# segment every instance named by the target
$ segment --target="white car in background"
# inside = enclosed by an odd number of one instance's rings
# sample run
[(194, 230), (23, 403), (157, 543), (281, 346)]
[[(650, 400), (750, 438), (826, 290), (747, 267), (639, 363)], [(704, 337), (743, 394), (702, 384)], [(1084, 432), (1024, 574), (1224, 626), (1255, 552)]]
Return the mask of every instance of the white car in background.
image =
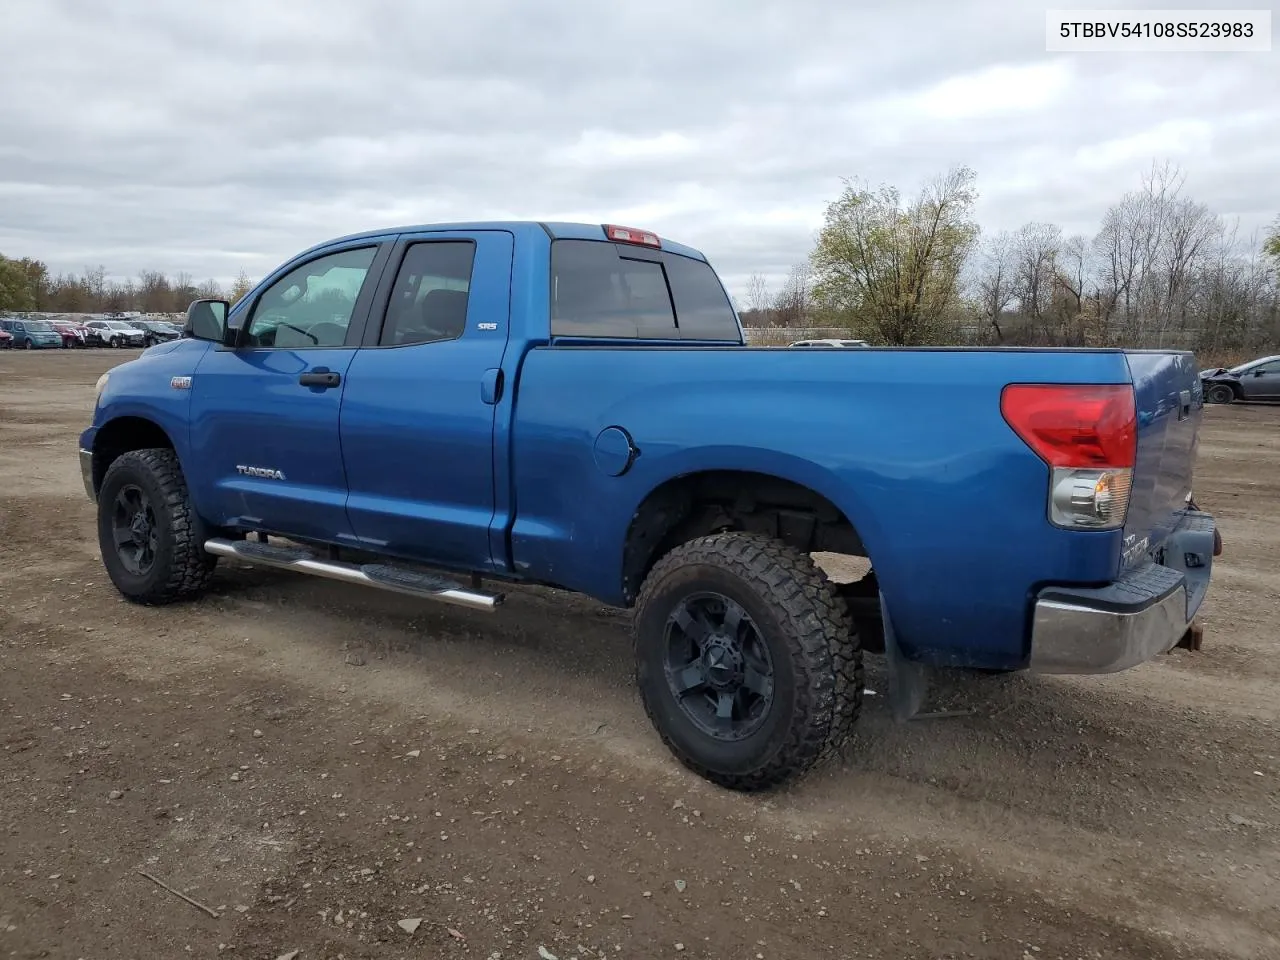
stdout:
[(134, 327), (125, 321), (117, 320), (90, 320), (84, 326), (94, 331), (98, 340), (112, 347), (141, 347), (145, 346), (147, 335), (145, 331)]
[(868, 347), (868, 343), (864, 340), (850, 339), (836, 339), (818, 339), (802, 340), (791, 343), (789, 347), (835, 347), (839, 348)]

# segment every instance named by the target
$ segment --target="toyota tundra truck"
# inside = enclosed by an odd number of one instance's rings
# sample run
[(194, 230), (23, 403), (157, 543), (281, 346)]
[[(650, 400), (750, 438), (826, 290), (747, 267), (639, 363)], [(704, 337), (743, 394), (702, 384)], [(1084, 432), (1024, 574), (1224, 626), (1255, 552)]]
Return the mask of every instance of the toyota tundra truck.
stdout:
[[(200, 595), (223, 557), (491, 612), (503, 602), (503, 584), (553, 585), (631, 611), (637, 683), (655, 730), (680, 762), (714, 783), (743, 791), (780, 785), (833, 753), (847, 738), (863, 704), (863, 651), (884, 653), (906, 716), (919, 708), (912, 679), (935, 667), (1098, 675), (1137, 666), (1182, 642), (1207, 591), (1216, 543), (1214, 520), (1191, 500), (1203, 392), (1191, 353), (1111, 349), (750, 347), (725, 289), (703, 253), (644, 230), (613, 225), (481, 221), (379, 230), (326, 242), (289, 259), (234, 305), (208, 298), (191, 303), (183, 335), (103, 374), (78, 452), (108, 578), (126, 599), (154, 606)], [(853, 583), (834, 584), (813, 561), (815, 552), (865, 557), (871, 572)]]

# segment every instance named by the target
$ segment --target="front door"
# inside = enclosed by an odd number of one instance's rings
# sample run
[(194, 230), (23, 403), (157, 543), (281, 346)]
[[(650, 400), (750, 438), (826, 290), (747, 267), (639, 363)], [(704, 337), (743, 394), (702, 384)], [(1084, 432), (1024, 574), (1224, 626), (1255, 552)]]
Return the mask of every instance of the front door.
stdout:
[(1261, 399), (1275, 399), (1280, 398), (1280, 360), (1273, 360), (1254, 367), (1244, 373), (1240, 380), (1241, 387), (1245, 397), (1250, 400)]
[(347, 511), (359, 543), (367, 549), (460, 569), (481, 570), (505, 566), (505, 551), (495, 558), (489, 539), (495, 513), (495, 413), (510, 408), (500, 370), (507, 341), (513, 235), (503, 231), (425, 233), (400, 237), (376, 299), (365, 343), (350, 366), (342, 407), (341, 438), (349, 488)]
[(352, 534), (345, 508), (347, 488), (339, 436), (339, 414), (348, 371), (364, 331), (372, 295), (392, 244), (367, 239), (363, 243), (334, 248), (287, 265), (230, 323), (242, 329), (236, 347), (211, 347), (192, 376), (191, 448), (199, 468), (192, 472), (200, 487), (192, 492), (203, 512), (215, 523), (332, 542)]

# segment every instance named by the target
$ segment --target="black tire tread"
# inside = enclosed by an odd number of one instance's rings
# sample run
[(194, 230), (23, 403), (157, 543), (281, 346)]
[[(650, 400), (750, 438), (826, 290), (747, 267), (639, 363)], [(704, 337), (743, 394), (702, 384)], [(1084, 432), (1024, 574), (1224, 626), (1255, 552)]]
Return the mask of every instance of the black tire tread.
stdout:
[(200, 594), (209, 586), (218, 558), (204, 551), (200, 523), (191, 503), (187, 484), (175, 451), (168, 448), (146, 448), (126, 452), (111, 463), (104, 477), (102, 488), (114, 474), (123, 470), (136, 469), (150, 474), (162, 491), (163, 503), (156, 505), (168, 512), (172, 538), (172, 559), (167, 576), (160, 586), (142, 595), (126, 596), (132, 601), (147, 605), (165, 605)]
[[(746, 532), (726, 532), (696, 538), (673, 549), (658, 561), (645, 579), (637, 601), (638, 612), (668, 576), (682, 568), (698, 565), (725, 567), (746, 581), (757, 594), (777, 607), (782, 621), (791, 625), (800, 646), (797, 710), (805, 722), (794, 724), (787, 742), (765, 766), (747, 775), (726, 775), (706, 768), (680, 750), (661, 729), (651, 705), (645, 700), (646, 713), (665, 744), (685, 766), (712, 782), (737, 790), (763, 790), (797, 778), (814, 766), (834, 756), (848, 740), (861, 709), (864, 686), (864, 667), (859, 639), (847, 607), (809, 555), (766, 535)], [(636, 633), (632, 636), (638, 660), (643, 639)]]

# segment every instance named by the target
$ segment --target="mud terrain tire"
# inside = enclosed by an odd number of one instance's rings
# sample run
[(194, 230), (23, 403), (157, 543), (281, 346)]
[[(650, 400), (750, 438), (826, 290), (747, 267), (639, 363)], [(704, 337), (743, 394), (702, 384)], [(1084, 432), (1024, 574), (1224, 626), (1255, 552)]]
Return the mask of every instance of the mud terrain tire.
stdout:
[(731, 532), (702, 537), (678, 546), (658, 561), (642, 585), (633, 624), (637, 680), (646, 711), (665, 744), (683, 764), (714, 783), (736, 790), (762, 790), (793, 780), (836, 752), (847, 739), (860, 711), (864, 682), (861, 646), (849, 613), (823, 573), (806, 554), (761, 534)]

